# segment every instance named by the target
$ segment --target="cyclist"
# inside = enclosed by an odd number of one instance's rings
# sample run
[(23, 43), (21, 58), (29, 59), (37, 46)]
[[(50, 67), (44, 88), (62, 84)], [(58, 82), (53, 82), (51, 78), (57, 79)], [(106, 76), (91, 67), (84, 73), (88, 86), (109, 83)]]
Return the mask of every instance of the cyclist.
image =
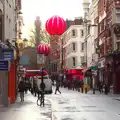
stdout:
[(45, 83), (43, 82), (42, 81), (40, 85), (41, 93), (40, 91), (41, 97), (40, 106), (42, 106), (43, 105), (44, 107), (44, 95), (45, 87)]

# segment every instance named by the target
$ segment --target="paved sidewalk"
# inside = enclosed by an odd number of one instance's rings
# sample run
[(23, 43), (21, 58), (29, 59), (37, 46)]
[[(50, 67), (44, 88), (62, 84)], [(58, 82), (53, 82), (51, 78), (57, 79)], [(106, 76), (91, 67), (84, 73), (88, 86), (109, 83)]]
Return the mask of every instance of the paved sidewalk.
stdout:
[(8, 108), (0, 108), (0, 119), (3, 120), (51, 120), (52, 113), (51, 112), (51, 104), (49, 100), (48, 101), (46, 97), (45, 103), (45, 107), (43, 107), (37, 106), (36, 101), (37, 101), (37, 97), (35, 97), (29, 93), (25, 95), (25, 101), (22, 103), (21, 104), (19, 97), (15, 104), (10, 105)]

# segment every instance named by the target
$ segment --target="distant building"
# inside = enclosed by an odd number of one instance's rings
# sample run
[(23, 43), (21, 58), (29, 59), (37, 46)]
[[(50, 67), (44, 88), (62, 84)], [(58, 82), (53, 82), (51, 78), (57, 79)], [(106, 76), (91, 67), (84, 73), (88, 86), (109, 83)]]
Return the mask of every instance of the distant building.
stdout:
[(22, 52), (23, 53), (21, 57), (20, 64), (24, 65), (22, 66), (25, 67), (27, 69), (37, 69), (37, 59), (36, 55), (37, 57), (36, 48), (28, 47), (27, 47), (23, 49)]
[(83, 18), (81, 17), (77, 17), (73, 20), (68, 20), (67, 18), (66, 23), (67, 25), (66, 29), (67, 29), (72, 25), (82, 25), (83, 23)]
[[(84, 47), (84, 34), (83, 25), (71, 25), (63, 35), (62, 35), (60, 39), (64, 40), (63, 41), (63, 44), (61, 44), (61, 47), (63, 47), (63, 68), (66, 69), (78, 68), (82, 68), (82, 63), (84, 60), (84, 51), (83, 53)], [(59, 55), (61, 55), (60, 60), (60, 65), (62, 61), (62, 54)]]
[(60, 59), (60, 47), (59, 40), (59, 36), (51, 36), (50, 44), (51, 46), (51, 53), (47, 58), (47, 67), (49, 71), (51, 74), (52, 75), (56, 77), (57, 77), (57, 74), (58, 76), (60, 65), (59, 67)]

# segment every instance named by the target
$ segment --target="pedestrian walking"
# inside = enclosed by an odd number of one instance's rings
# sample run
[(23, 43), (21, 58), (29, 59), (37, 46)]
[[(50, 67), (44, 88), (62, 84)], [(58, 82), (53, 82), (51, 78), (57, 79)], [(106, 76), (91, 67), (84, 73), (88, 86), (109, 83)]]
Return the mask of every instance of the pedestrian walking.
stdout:
[(103, 93), (103, 83), (101, 82), (99, 86), (99, 89), (100, 93)]
[(106, 83), (104, 86), (106, 96), (107, 95), (109, 91), (109, 87)]
[(36, 98), (36, 96), (38, 91), (38, 87), (36, 83), (34, 83), (33, 88), (33, 90)]
[(85, 82), (81, 81), (81, 91), (83, 94), (84, 90), (84, 83)]
[(58, 83), (57, 81), (56, 86), (55, 95), (57, 92), (58, 91), (61, 95), (60, 89), (59, 91), (60, 85), (59, 81)]
[(25, 89), (25, 85), (24, 81), (20, 81), (19, 85), (18, 86), (18, 90), (19, 88), (21, 102), (25, 101), (24, 100), (24, 95)]

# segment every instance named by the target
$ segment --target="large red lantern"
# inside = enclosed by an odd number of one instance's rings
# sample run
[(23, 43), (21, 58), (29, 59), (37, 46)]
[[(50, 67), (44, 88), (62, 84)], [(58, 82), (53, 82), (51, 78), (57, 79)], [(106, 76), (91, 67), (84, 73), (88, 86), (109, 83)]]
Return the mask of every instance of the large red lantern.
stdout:
[(47, 20), (46, 25), (46, 31), (51, 35), (60, 35), (64, 33), (66, 29), (66, 23), (64, 19), (58, 16), (55, 16), (51, 17), (51, 18)]
[(45, 56), (49, 56), (48, 55), (50, 52), (50, 46), (45, 44), (40, 44), (37, 48), (37, 53), (40, 54), (44, 54)]

